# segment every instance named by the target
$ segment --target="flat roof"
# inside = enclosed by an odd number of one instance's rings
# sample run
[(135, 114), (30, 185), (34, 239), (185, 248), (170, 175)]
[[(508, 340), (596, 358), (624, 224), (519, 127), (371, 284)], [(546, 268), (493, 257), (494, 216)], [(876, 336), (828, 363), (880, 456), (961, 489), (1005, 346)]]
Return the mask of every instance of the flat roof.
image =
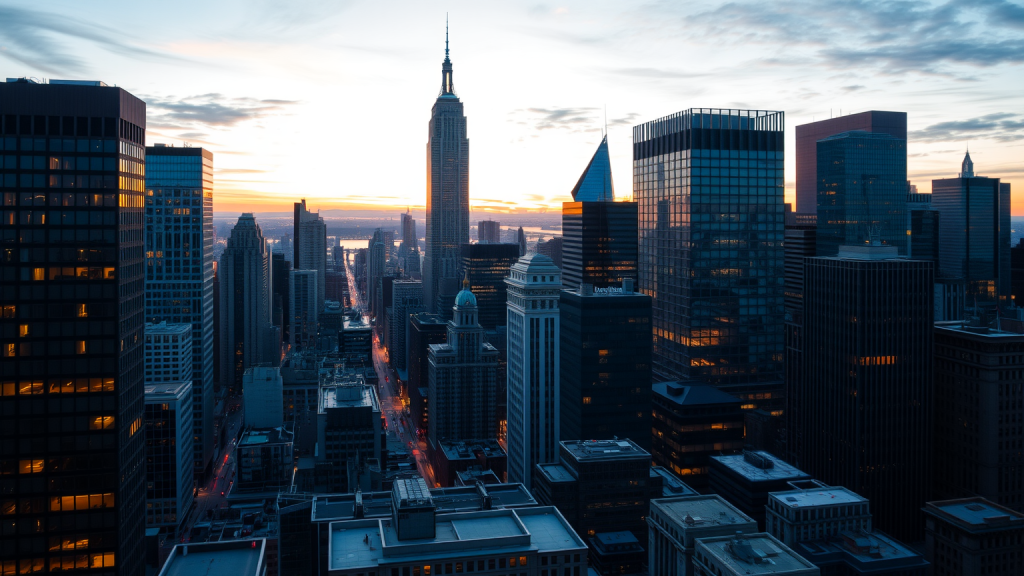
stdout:
[[(735, 473), (755, 482), (760, 481), (777, 481), (799, 479), (809, 479), (809, 475), (790, 464), (764, 451), (757, 451), (737, 455), (717, 456), (712, 456), (711, 459), (719, 463)], [(762, 468), (750, 462), (749, 459), (755, 459), (760, 456), (771, 462), (772, 468)]]
[(282, 428), (266, 428), (256, 429), (252, 428), (244, 431), (241, 438), (238, 443), (238, 447), (245, 446), (253, 446), (263, 444), (289, 443), (293, 441), (293, 434)]
[(368, 407), (378, 411), (380, 410), (377, 394), (373, 386), (362, 384), (323, 385), (320, 389), (320, 401), (318, 405), (318, 410), (321, 414), (327, 409)]
[(699, 493), (666, 468), (659, 466), (651, 466), (651, 476), (656, 475), (661, 477), (663, 482), (662, 495), (664, 497), (697, 495)]
[(553, 506), (512, 510), (494, 510), (435, 516), (435, 538), (399, 540), (391, 519), (339, 521), (330, 524), (328, 569), (332, 571), (352, 570), (365, 567), (374, 568), (383, 563), (422, 561), (432, 558), (470, 555), (488, 550), (500, 549), (511, 552), (517, 550), (555, 551), (568, 550), (585, 550), (586, 546)]
[(165, 402), (171, 399), (178, 399), (187, 393), (192, 385), (192, 381), (180, 381), (176, 382), (164, 382), (144, 385), (144, 393), (145, 401), (151, 403)]
[[(813, 564), (767, 533), (755, 533), (697, 539), (696, 548), (700, 549), (736, 574), (775, 574), (798, 573), (819, 573), (819, 569)], [(734, 540), (749, 546), (754, 555), (763, 558), (758, 563), (743, 557), (742, 552), (738, 552), (733, 544)]]
[(865, 498), (844, 487), (824, 487), (811, 489), (776, 492), (770, 493), (769, 498), (777, 501), (784, 506), (791, 508), (813, 507), (862, 503), (869, 501)]
[(264, 556), (266, 539), (256, 539), (187, 544), (179, 544), (174, 547), (158, 576), (262, 576), (264, 569)]
[[(483, 505), (483, 496), (474, 485), (431, 489), (430, 494), (438, 514), (442, 514), (480, 510)], [(355, 494), (345, 494), (317, 495), (313, 497), (312, 521), (317, 522), (354, 519), (355, 505)], [(492, 508), (515, 508), (536, 506), (537, 502), (526, 488), (520, 483), (508, 484), (488, 484), (485, 488), (486, 494), (490, 496)], [(364, 518), (383, 518), (391, 516), (393, 507), (392, 492), (362, 492), (361, 496)]]
[(683, 529), (697, 529), (715, 526), (741, 525), (746, 524), (756, 527), (755, 521), (718, 495), (714, 494), (654, 499), (650, 501), (652, 510), (657, 509), (661, 515)]
[(566, 467), (560, 464), (538, 464), (537, 467), (551, 482), (572, 482), (577, 480)]
[(1024, 515), (1015, 511), (979, 497), (931, 502), (927, 503), (924, 509), (925, 513), (957, 525), (968, 531), (979, 531), (1002, 530), (1007, 528), (1024, 529)]
[(629, 439), (619, 440), (579, 440), (563, 441), (559, 443), (578, 461), (590, 461), (635, 458), (650, 458), (650, 454), (645, 451)]
[(935, 329), (940, 330), (954, 332), (959, 336), (968, 337), (976, 339), (994, 339), (1017, 340), (1024, 339), (1024, 334), (1016, 332), (1007, 331), (992, 327), (976, 327), (966, 326), (964, 321), (945, 321), (935, 323)]
[(660, 382), (652, 385), (653, 393), (678, 405), (736, 404), (737, 410), (742, 402), (740, 398), (727, 393), (713, 386), (684, 384), (679, 382)]
[(837, 539), (805, 541), (794, 545), (794, 549), (805, 559), (822, 562), (826, 561), (831, 557), (841, 557), (852, 563), (869, 566), (873, 569), (879, 569), (888, 564), (896, 564), (901, 566), (926, 564), (923, 557), (901, 543), (879, 532), (868, 533), (856, 531), (843, 531)]
[(192, 332), (192, 324), (188, 323), (168, 323), (164, 321), (159, 323), (146, 323), (145, 328), (145, 334), (154, 335), (187, 335), (191, 336)]

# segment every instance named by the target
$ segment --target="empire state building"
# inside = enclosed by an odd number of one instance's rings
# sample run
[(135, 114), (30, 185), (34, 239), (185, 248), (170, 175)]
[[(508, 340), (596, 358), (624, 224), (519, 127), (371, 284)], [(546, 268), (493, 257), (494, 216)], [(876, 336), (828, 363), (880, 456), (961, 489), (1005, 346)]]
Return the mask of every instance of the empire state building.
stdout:
[(426, 243), (423, 271), (425, 302), (429, 311), (449, 317), (459, 286), (461, 261), (460, 246), (469, 242), (469, 141), (467, 137), (467, 122), (462, 104), (455, 92), (446, 29), (446, 47), (442, 70), (441, 90), (432, 109), (427, 142)]

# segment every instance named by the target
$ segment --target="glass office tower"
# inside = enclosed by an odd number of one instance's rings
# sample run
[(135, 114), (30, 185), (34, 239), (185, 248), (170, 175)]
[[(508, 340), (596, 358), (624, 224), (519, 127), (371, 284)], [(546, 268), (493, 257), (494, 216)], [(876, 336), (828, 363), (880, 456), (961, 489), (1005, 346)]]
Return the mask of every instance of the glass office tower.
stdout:
[(585, 202), (564, 202), (562, 206), (563, 240), (563, 286), (574, 291), (583, 283), (591, 284), (596, 288), (620, 287), (624, 280), (637, 281), (638, 244), (637, 240), (638, 206), (636, 202), (589, 201)]
[(504, 243), (479, 244), (463, 244), (461, 248), (462, 264), (472, 292), (478, 303), (479, 324), (487, 331), (507, 324), (507, 288), (504, 280), (510, 274), (510, 268), (519, 260), (519, 248), (518, 244)]
[(784, 120), (783, 112), (717, 109), (690, 109), (634, 127), (634, 194), (639, 206), (639, 289), (653, 297), (654, 377), (660, 381), (698, 379), (717, 385), (744, 399), (746, 407), (774, 408), (781, 399), (783, 354), (784, 212), (783, 194)]
[(76, 570), (98, 575), (143, 574), (145, 505), (143, 409), (144, 269), (143, 239), (146, 105), (127, 91), (98, 82), (53, 81), (46, 85), (23, 79), (0, 83), (0, 188), (3, 224), (0, 228), (0, 536), (0, 572), (7, 575)]
[(213, 153), (201, 148), (181, 148), (159, 145), (147, 148), (146, 199), (146, 322), (188, 323), (192, 325), (193, 357), (192, 380), (194, 440), (194, 469), (201, 475), (211, 463), (215, 444), (213, 417), (214, 406), (213, 279)]
[(818, 188), (816, 253), (819, 257), (836, 256), (840, 246), (864, 244), (871, 240), (878, 240), (884, 245), (897, 247), (900, 255), (907, 256), (907, 183), (906, 140), (886, 134), (861, 131), (852, 131), (835, 135), (818, 142), (817, 155)]

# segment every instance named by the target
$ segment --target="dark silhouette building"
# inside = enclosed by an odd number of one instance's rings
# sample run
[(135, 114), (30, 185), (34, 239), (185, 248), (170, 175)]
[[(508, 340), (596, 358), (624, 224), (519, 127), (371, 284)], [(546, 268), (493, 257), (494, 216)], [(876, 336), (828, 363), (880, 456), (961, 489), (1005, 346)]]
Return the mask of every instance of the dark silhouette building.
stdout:
[(499, 326), (506, 326), (507, 289), (504, 280), (513, 264), (519, 260), (519, 245), (507, 243), (478, 244), (464, 244), (461, 249), (462, 257), (462, 266), (469, 281), (471, 290), (477, 299), (480, 325), (489, 331)]
[(926, 553), (934, 576), (954, 576), (972, 574), (989, 574), (1001, 576), (1015, 576), (1024, 572), (1024, 515), (1013, 511), (980, 497), (953, 500), (929, 502), (925, 508), (926, 522)]
[(766, 526), (766, 507), (770, 493), (792, 489), (791, 482), (800, 482), (812, 480), (808, 474), (785, 461), (763, 451), (745, 451), (741, 454), (710, 457), (709, 478), (710, 493), (719, 495), (758, 523), (759, 528), (764, 530)]
[(1020, 418), (1021, 410), (1024, 405), (1024, 333), (955, 322), (944, 322), (935, 325), (935, 434), (934, 497), (943, 500), (978, 496), (1020, 512), (1024, 512), (1024, 458), (1021, 451), (1024, 441)]
[(1011, 290), (1010, 257), (1010, 185), (994, 178), (975, 175), (973, 162), (968, 153), (964, 159), (961, 172), (957, 178), (937, 179), (932, 182), (932, 205), (939, 213), (939, 252), (937, 273), (941, 278), (961, 280), (966, 283), (966, 296), (969, 302), (990, 302), (1009, 303)]
[(899, 139), (907, 140), (907, 114), (903, 112), (869, 111), (862, 113), (847, 115), (797, 126), (795, 130), (796, 164), (796, 201), (795, 212), (802, 214), (814, 214), (817, 209), (817, 142), (835, 134), (856, 130), (888, 134)]
[(802, 362), (799, 379), (790, 382), (790, 392), (801, 408), (792, 410), (788, 418), (791, 448), (797, 455), (797, 465), (828, 485), (848, 487), (873, 502), (878, 527), (904, 541), (918, 541), (922, 535), (923, 519), (920, 512), (931, 491), (933, 420), (933, 316), (934, 266), (931, 262), (899, 259), (895, 247), (863, 245), (842, 248), (837, 256), (806, 259)]
[(651, 446), (651, 357), (650, 325), (651, 297), (632, 290), (628, 280), (623, 288), (594, 289), (586, 284), (576, 291), (562, 290), (559, 302), (561, 328), (560, 341), (560, 439), (565, 440), (607, 438), (629, 439), (648, 452)]
[(887, 134), (862, 131), (851, 131), (831, 136), (817, 142), (818, 188), (816, 251), (818, 256), (835, 256), (841, 246), (863, 244), (876, 239), (883, 244), (897, 247), (900, 255), (907, 255), (907, 172), (906, 141)]
[(638, 244), (637, 240), (638, 204), (634, 202), (589, 201), (585, 202), (564, 202), (562, 209), (563, 240), (562, 253), (563, 285), (569, 289), (578, 289), (581, 283), (588, 283), (597, 288), (620, 286), (624, 280), (637, 281)]
[(146, 104), (126, 91), (100, 82), (52, 81), (47, 85), (20, 78), (0, 84), (0, 193), (5, 209), (0, 241), (6, 248), (0, 272), (0, 495), (3, 531), (0, 550), (4, 572), (72, 571), (87, 565), (93, 573), (133, 575), (143, 573), (145, 513), (144, 398), (145, 146)]
[(1011, 247), (1010, 251), (1011, 271), (1011, 293), (1015, 304), (1019, 302), (1018, 307), (1024, 307), (1024, 238), (1021, 238), (1016, 246)]
[(500, 222), (491, 220), (486, 220), (478, 222), (478, 241), (481, 243), (499, 243), (501, 240)]
[[(639, 290), (652, 296), (653, 373), (660, 381), (700, 379), (739, 397), (751, 408), (782, 408), (784, 333), (784, 206), (783, 199), (784, 113), (770, 111), (713, 109), (690, 109), (634, 127), (634, 194), (639, 206)], [(721, 170), (737, 171), (726, 181)]]
[(408, 348), (408, 387), (410, 399), (410, 407), (414, 422), (420, 430), (427, 431), (429, 409), (427, 405), (429, 377), (429, 364), (428, 345), (447, 342), (447, 323), (441, 316), (422, 312), (410, 315), (407, 328)]
[(709, 461), (711, 456), (732, 454), (742, 450), (744, 443), (744, 418), (740, 399), (707, 385), (688, 385), (676, 381), (653, 384), (653, 415), (651, 456), (655, 464), (667, 468), (684, 479), (689, 486), (699, 490), (707, 489)]
[(443, 62), (441, 90), (433, 107), (428, 132), (425, 249), (422, 271), (424, 287), (424, 300), (428, 312), (450, 316), (450, 304), (442, 305), (444, 295), (453, 298), (459, 289), (461, 257), (460, 246), (469, 242), (469, 143), (463, 106), (454, 89), (452, 64), (449, 58), (446, 32), (445, 58)]
[(539, 253), (549, 257), (560, 270), (563, 264), (563, 236), (554, 236), (549, 240), (539, 239), (535, 250)]

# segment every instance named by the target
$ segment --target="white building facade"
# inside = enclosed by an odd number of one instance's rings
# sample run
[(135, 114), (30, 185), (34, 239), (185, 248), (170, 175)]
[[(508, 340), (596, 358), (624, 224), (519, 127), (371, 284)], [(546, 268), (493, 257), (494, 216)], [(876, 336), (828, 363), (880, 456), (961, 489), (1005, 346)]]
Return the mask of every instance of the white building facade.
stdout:
[(507, 288), (508, 363), (507, 368), (507, 420), (508, 482), (521, 482), (529, 489), (532, 485), (532, 472), (535, 464), (555, 462), (558, 455), (560, 394), (559, 383), (559, 301), (561, 286), (561, 272), (549, 257), (535, 253), (529, 253), (512, 266), (506, 282)]

